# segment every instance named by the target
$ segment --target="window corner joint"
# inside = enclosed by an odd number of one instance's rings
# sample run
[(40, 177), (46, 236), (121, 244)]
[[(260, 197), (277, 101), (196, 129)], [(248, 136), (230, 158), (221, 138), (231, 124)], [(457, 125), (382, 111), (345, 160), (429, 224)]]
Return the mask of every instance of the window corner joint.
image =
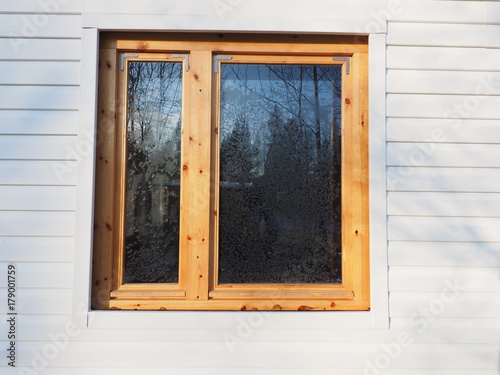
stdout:
[(128, 57), (139, 57), (139, 55), (137, 54), (126, 54), (124, 53), (120, 55), (120, 70), (123, 71), (124, 71), (125, 67), (125, 59)]
[(349, 75), (350, 73), (350, 58), (348, 57), (333, 57), (333, 60), (336, 61), (345, 61), (346, 63), (346, 74)]
[(189, 54), (176, 54), (172, 55), (172, 58), (184, 58), (185, 60), (185, 70), (187, 73), (190, 69), (189, 60)]
[(214, 73), (217, 74), (218, 72), (218, 60), (230, 60), (233, 58), (230, 56), (215, 56), (213, 57)]

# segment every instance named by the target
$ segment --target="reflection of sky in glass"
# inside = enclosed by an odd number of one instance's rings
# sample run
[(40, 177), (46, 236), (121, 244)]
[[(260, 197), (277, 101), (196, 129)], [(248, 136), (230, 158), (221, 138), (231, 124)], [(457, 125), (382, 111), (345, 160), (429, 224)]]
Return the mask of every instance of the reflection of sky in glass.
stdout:
[[(315, 121), (314, 75), (312, 65), (292, 65), (274, 64), (270, 65), (254, 64), (232, 64), (224, 63), (222, 67), (222, 102), (221, 111), (222, 123), (225, 129), (222, 134), (223, 139), (231, 131), (232, 125), (237, 117), (243, 115), (250, 124), (266, 122), (275, 104), (279, 108), (285, 119), (298, 118), (300, 114), (302, 121), (310, 124)], [(330, 127), (333, 115), (337, 127), (340, 123), (341, 67), (337, 65), (316, 65), (318, 97), (319, 103), (319, 116), (323, 127)]]
[[(147, 141), (139, 126), (144, 125), (148, 127), (147, 134), (150, 143), (155, 144), (166, 142), (172, 131), (174, 131), (180, 120), (181, 115), (182, 63), (171, 62), (167, 63), (159, 62), (129, 62), (129, 99), (128, 122), (129, 130), (135, 133), (137, 138)], [(130, 97), (130, 91), (134, 93)]]

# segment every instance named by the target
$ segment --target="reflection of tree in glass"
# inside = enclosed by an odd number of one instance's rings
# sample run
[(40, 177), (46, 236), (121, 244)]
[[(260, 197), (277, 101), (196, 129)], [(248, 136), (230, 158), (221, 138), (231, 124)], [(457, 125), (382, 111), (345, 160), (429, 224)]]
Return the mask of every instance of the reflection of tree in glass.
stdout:
[[(221, 184), (219, 244), (220, 276), (219, 281), (223, 283), (269, 282), (288, 283), (305, 283), (340, 282), (340, 126), (341, 70), (339, 66), (303, 65), (278, 65), (224, 64), (222, 80), (221, 117), (222, 142), (221, 149)], [(242, 115), (248, 120), (248, 129), (240, 143), (254, 146), (252, 162), (246, 161), (247, 177), (237, 177), (244, 185), (229, 184), (227, 172), (235, 162), (227, 160), (228, 148), (239, 149), (233, 135)]]
[(250, 181), (255, 171), (254, 159), (256, 155), (256, 150), (252, 143), (249, 127), (245, 117), (241, 116), (237, 118), (230, 134), (222, 141), (220, 153), (221, 165), (220, 177), (221, 181), (229, 181), (242, 183)]
[(178, 272), (179, 195), (181, 110), (182, 63), (150, 62), (130, 62), (128, 74), (127, 139), (127, 190), (125, 228), (126, 233), (125, 264), (125, 282), (177, 282)]

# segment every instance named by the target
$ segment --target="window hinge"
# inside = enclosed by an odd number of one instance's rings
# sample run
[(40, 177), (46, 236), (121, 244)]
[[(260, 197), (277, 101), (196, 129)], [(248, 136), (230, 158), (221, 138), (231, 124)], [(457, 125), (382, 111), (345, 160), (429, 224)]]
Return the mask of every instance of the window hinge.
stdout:
[(174, 58), (184, 58), (185, 60), (185, 69), (187, 73), (190, 69), (189, 60), (189, 55), (187, 54), (176, 54), (171, 56)]
[(120, 57), (120, 69), (122, 72), (125, 68), (125, 58), (130, 57), (139, 57), (139, 55), (137, 54), (121, 54)]
[(348, 57), (334, 57), (333, 60), (336, 61), (345, 61), (346, 63), (346, 74), (349, 75), (350, 73), (350, 58)]
[(233, 58), (230, 56), (214, 56), (214, 73), (218, 73), (218, 60), (229, 60)]

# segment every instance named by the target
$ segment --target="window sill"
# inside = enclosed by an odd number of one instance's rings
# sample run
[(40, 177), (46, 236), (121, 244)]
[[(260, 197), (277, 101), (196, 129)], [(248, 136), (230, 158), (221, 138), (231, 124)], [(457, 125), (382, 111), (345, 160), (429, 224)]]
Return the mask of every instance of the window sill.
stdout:
[(314, 330), (337, 329), (380, 329), (387, 328), (387, 322), (383, 323), (380, 319), (376, 319), (376, 314), (370, 311), (323, 311), (319, 312), (305, 311), (248, 311), (242, 312), (236, 311), (110, 311), (90, 311), (88, 315), (88, 328), (97, 329), (201, 329), (218, 330), (233, 329), (246, 320), (263, 322), (259, 325), (268, 329), (275, 329), (298, 330), (303, 329)]

